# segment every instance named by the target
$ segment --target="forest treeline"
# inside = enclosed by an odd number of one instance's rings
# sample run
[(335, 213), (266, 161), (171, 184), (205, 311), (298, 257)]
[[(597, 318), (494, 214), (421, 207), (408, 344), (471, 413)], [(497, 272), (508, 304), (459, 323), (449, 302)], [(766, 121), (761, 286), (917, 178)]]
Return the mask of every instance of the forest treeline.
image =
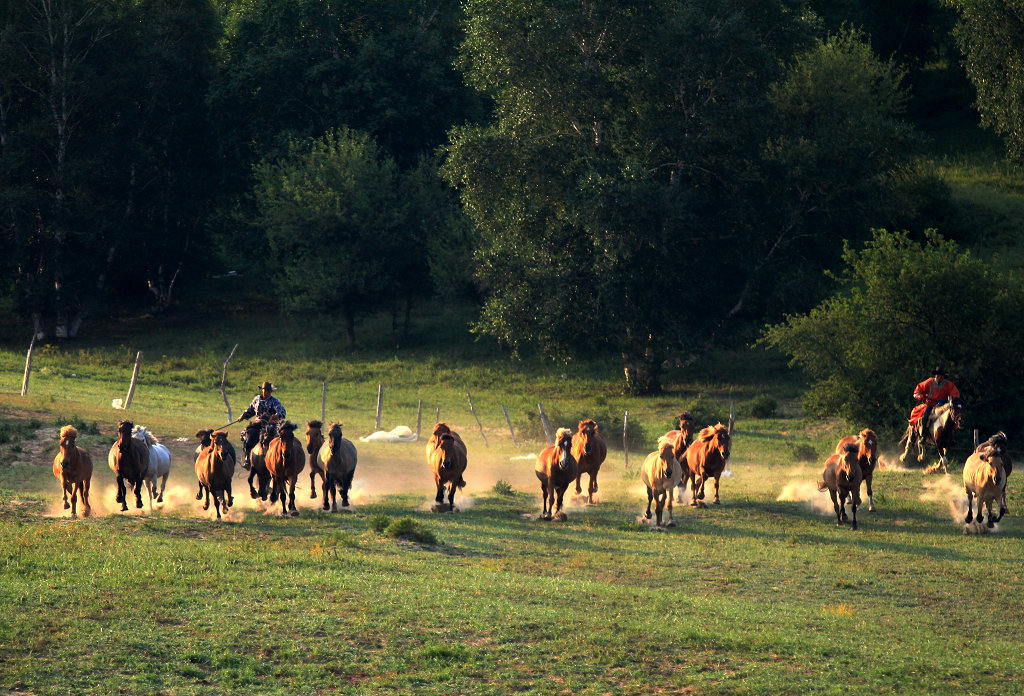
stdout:
[(82, 323), (124, 301), (149, 297), (157, 311), (171, 306), (182, 282), (237, 268), (252, 293), (271, 298), (283, 309), (312, 306), (344, 318), (354, 346), (360, 316), (390, 310), (398, 327), (417, 302), (468, 296), (482, 307), (474, 329), (508, 346), (562, 359), (593, 349), (621, 354), (628, 388), (639, 394), (658, 390), (662, 364), (740, 326), (758, 326), (813, 308), (834, 288), (824, 274), (871, 238), (872, 229), (906, 230), (911, 239), (927, 240), (927, 229), (948, 230), (956, 212), (943, 182), (915, 165), (923, 140), (917, 124), (940, 115), (972, 113), (1004, 137), (1011, 158), (1023, 152), (1018, 66), (1023, 23), (1004, 0), (914, 0), (904, 3), (834, 0), (418, 0), (16, 0), (0, 5), (0, 303), (33, 323), (39, 336), (74, 336)]

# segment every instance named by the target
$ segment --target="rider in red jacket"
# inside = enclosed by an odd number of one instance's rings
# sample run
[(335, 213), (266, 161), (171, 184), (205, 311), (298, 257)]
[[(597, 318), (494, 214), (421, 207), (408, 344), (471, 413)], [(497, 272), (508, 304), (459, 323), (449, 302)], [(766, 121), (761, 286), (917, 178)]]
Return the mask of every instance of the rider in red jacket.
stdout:
[(917, 427), (919, 436), (924, 437), (931, 409), (935, 406), (952, 398), (960, 396), (960, 392), (952, 382), (946, 379), (946, 373), (942, 367), (936, 367), (932, 372), (933, 376), (917, 385), (913, 395), (916, 400), (922, 402), (913, 408), (910, 418), (910, 424)]

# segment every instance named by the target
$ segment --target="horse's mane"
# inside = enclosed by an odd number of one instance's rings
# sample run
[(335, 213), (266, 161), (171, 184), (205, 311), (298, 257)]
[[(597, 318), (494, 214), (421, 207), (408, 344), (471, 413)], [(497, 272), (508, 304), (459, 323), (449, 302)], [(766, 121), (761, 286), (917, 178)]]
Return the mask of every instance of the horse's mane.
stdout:
[(680, 423), (687, 422), (695, 423), (695, 417), (688, 411), (683, 411), (676, 417)]
[(593, 426), (595, 433), (598, 429), (598, 423), (592, 419), (587, 419), (579, 422), (578, 427), (579, 432), (583, 432), (588, 426)]
[(307, 424), (307, 428), (315, 428), (319, 429), (323, 427), (323, 422), (316, 420), (310, 420)]
[(558, 428), (556, 432), (555, 439), (557, 444), (565, 435), (571, 435), (570, 429), (566, 428)]
[(60, 440), (64, 440), (66, 437), (77, 438), (78, 434), (77, 429), (71, 425), (67, 425), (62, 427), (60, 433)]
[(133, 436), (140, 440), (144, 440), (149, 447), (159, 443), (156, 439), (148, 430), (148, 429), (141, 425), (135, 425), (133, 431)]
[(714, 426), (708, 426), (702, 429), (699, 434), (699, 439), (706, 442), (712, 439), (718, 432), (727, 431), (726, 426), (719, 422)]

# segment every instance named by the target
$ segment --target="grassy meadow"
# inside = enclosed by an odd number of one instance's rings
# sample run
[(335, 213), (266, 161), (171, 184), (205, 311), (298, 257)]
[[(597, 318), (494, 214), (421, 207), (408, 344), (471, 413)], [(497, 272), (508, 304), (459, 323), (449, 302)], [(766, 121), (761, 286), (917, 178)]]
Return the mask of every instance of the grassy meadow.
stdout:
[[(798, 405), (799, 379), (775, 357), (738, 349), (670, 371), (663, 396), (635, 399), (620, 395), (616, 362), (568, 363), (516, 362), (484, 343), (465, 339), (466, 313), (451, 307), (418, 313), (408, 339), (395, 347), (388, 318), (360, 326), (364, 349), (345, 353), (342, 323), (273, 316), (261, 331), (251, 315), (228, 306), (215, 317), (114, 317), (66, 346), (38, 348), (28, 397), (19, 396), (26, 349), (6, 333), (0, 356), (0, 694), (335, 694), (851, 694), (1020, 693), (1024, 661), (1015, 629), (1021, 625), (1022, 532), (1015, 476), (1010, 482), (1010, 513), (992, 534), (966, 535), (959, 515), (961, 448), (948, 478), (896, 467), (892, 438), (885, 469), (875, 475), (877, 512), (857, 511), (861, 529), (836, 528), (827, 495), (816, 491), (822, 459), (847, 428), (838, 423), (805, 422)], [(274, 381), (293, 421), (320, 418), (322, 383), (327, 381), (327, 420), (341, 420), (360, 454), (350, 513), (326, 514), (309, 498), (309, 476), (300, 475), (295, 519), (250, 499), (240, 470), (235, 476), (235, 508), (219, 523), (195, 501), (191, 457), (194, 430), (228, 421), (219, 390), (222, 363), (237, 342), (240, 346), (228, 369), (228, 397), (237, 416), (265, 378)], [(729, 477), (721, 479), (721, 507), (675, 506), (675, 527), (660, 532), (639, 521), (646, 501), (636, 468), (682, 407), (692, 408), (703, 422), (726, 417), (732, 402), (738, 415)], [(537, 522), (540, 500), (531, 458), (544, 444), (536, 403), (541, 402), (556, 428), (593, 415), (610, 443), (596, 506), (570, 501), (567, 522)], [(356, 438), (374, 431), (377, 384), (384, 385), (383, 429), (415, 424), (418, 400), (424, 400), (424, 430), (437, 412), (463, 434), (470, 451), (467, 487), (456, 495), (457, 514), (431, 513), (433, 488), (420, 443), (359, 443)], [(172, 475), (165, 504), (118, 513), (106, 457), (119, 418), (145, 424), (173, 451)], [(69, 520), (50, 469), (60, 424), (81, 425), (80, 443), (94, 456), (93, 518)], [(135, 354), (144, 351), (141, 376), (130, 412), (111, 409), (111, 400), (125, 397)], [(630, 467), (622, 449), (622, 416), (630, 411)], [(486, 445), (468, 408), (467, 389), (483, 425)], [(508, 409), (520, 443), (514, 445), (500, 406)]]

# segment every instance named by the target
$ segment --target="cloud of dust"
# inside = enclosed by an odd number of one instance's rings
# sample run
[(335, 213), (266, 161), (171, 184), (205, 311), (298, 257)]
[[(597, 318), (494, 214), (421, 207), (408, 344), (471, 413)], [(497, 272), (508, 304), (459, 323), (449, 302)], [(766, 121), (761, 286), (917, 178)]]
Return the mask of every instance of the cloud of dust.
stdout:
[(795, 467), (787, 473), (792, 480), (785, 485), (776, 500), (779, 501), (804, 503), (809, 509), (817, 513), (831, 516), (836, 513), (828, 490), (819, 491), (817, 484), (821, 477), (820, 469), (809, 467)]

